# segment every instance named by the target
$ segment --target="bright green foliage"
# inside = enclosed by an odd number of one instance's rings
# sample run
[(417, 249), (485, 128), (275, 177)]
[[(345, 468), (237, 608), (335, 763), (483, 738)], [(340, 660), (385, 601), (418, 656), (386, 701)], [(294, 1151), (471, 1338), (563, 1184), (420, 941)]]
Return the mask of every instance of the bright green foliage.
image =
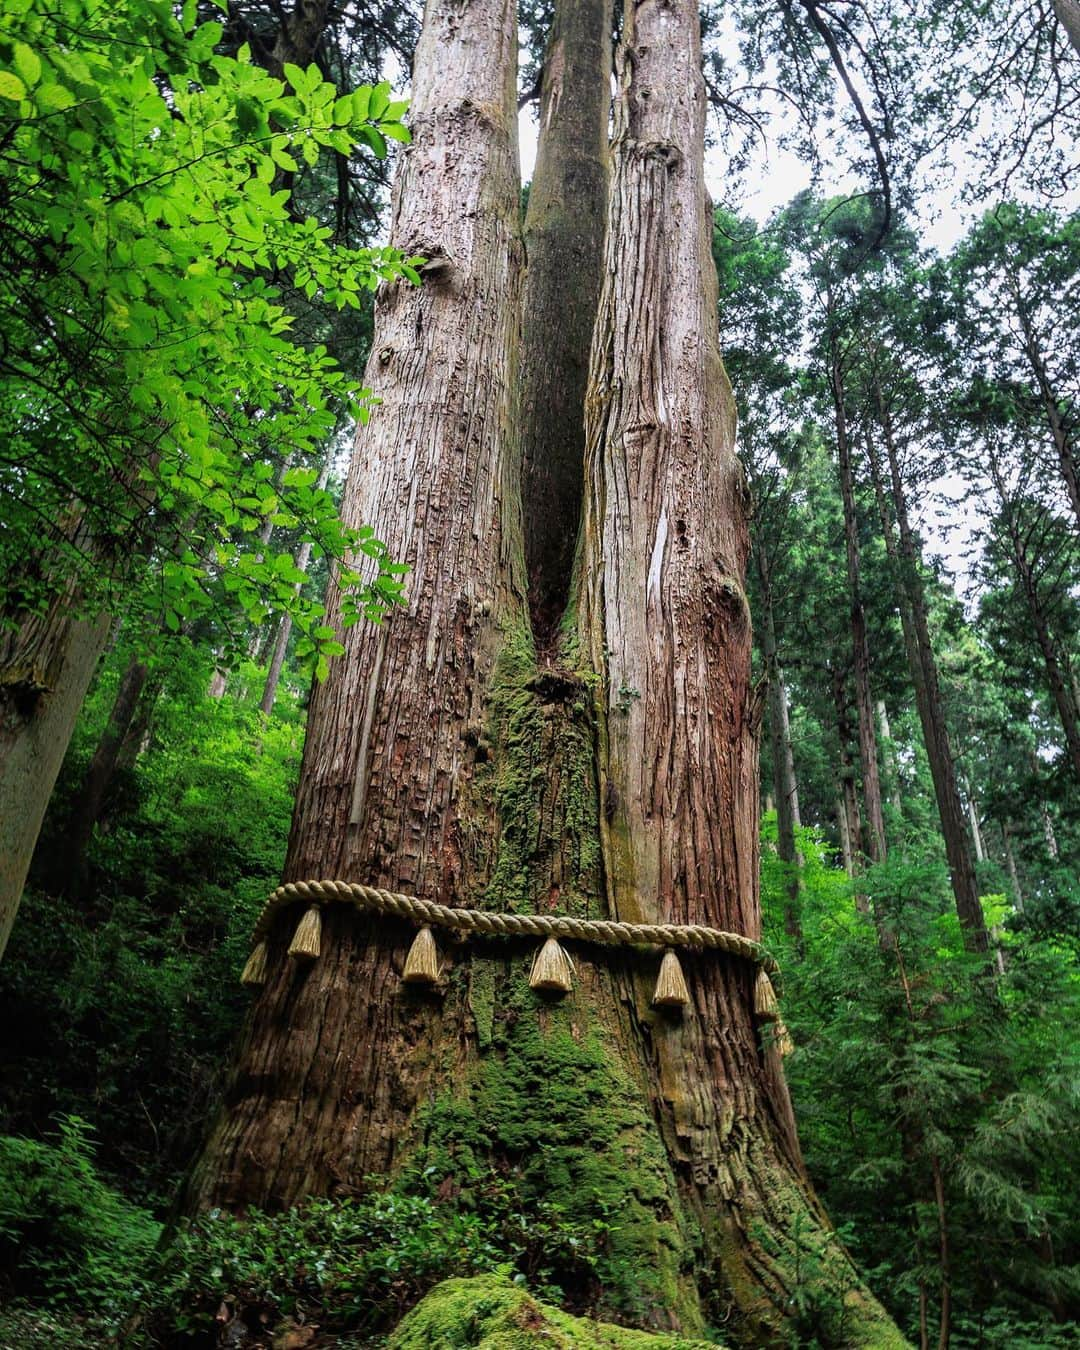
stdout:
[(103, 1183), (95, 1171), (89, 1125), (76, 1116), (60, 1116), (57, 1142), (48, 1144), (17, 1137), (0, 1137), (0, 1281), (17, 1289), (19, 1297), (48, 1304), (54, 1309), (92, 1311), (117, 1317), (125, 1315), (160, 1234), (160, 1225)]
[[(0, 253), (0, 295), (6, 318), (0, 377), (0, 419), (6, 431), (0, 478), (6, 528), (0, 550), (8, 613), (42, 608), (57, 591), (81, 595), (83, 605), (118, 604), (137, 581), (141, 606), (152, 607), (173, 630), (223, 602), (256, 621), (273, 608), (291, 608), (321, 664), (339, 648), (312, 601), (292, 599), (298, 576), (290, 556), (256, 544), (255, 533), (266, 519), (301, 530), (320, 550), (339, 558), (353, 545), (377, 563), (375, 581), (353, 574), (346, 619), (377, 615), (400, 594), (400, 571), (369, 532), (346, 532), (303, 458), (321, 447), (344, 416), (367, 417), (370, 397), (317, 346), (294, 343), (275, 279), (335, 307), (359, 306), (363, 292), (418, 274), (395, 250), (331, 247), (329, 228), (293, 217), (279, 176), (330, 151), (349, 154), (357, 143), (383, 157), (387, 139), (409, 139), (387, 86), (363, 87), (341, 98), (315, 69), (286, 68), (287, 85), (253, 64), (245, 48), (234, 58), (214, 54), (223, 26), (196, 22), (194, 0), (177, 16), (165, 0), (111, 6), (96, 0), (12, 0), (0, 20), (0, 166), (5, 188), (5, 231)], [(289, 453), (295, 465), (275, 484), (275, 468)]]
[(300, 1313), (331, 1334), (379, 1330), (393, 1323), (432, 1286), (449, 1275), (495, 1270), (502, 1259), (492, 1233), (477, 1217), (421, 1197), (384, 1195), (360, 1202), (317, 1200), (274, 1217), (253, 1210), (242, 1219), (216, 1211), (181, 1229), (164, 1255), (147, 1320), (155, 1340), (208, 1331), (223, 1300), (271, 1325)]

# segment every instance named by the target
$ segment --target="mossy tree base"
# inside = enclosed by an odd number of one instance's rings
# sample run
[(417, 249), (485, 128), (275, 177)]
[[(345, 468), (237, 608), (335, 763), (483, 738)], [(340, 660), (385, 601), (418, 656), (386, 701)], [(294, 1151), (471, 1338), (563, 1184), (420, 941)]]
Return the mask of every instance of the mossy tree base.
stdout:
[(480, 1350), (608, 1350), (706, 1350), (719, 1344), (661, 1333), (647, 1333), (570, 1315), (534, 1299), (523, 1288), (498, 1277), (486, 1276), (469, 1279), (451, 1279), (433, 1289), (398, 1327), (389, 1340), (388, 1350), (456, 1350), (460, 1347), (476, 1347)]

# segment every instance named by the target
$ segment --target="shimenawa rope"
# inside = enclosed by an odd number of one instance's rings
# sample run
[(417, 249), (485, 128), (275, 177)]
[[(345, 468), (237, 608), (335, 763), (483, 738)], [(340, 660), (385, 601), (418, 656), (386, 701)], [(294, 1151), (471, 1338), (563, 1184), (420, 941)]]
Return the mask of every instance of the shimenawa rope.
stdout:
[(406, 895), (360, 884), (334, 880), (314, 880), (283, 884), (270, 895), (254, 929), (256, 943), (265, 938), (279, 909), (298, 902), (344, 903), (428, 925), (498, 936), (562, 937), (608, 945), (646, 945), (719, 950), (754, 963), (771, 976), (779, 975), (779, 964), (762, 944), (741, 935), (698, 925), (656, 925), (580, 919), (574, 916), (504, 913), (446, 906), (420, 897)]
[(574, 916), (503, 913), (445, 906), (426, 899), (335, 879), (286, 883), (271, 893), (254, 929), (256, 944), (240, 977), (243, 984), (256, 987), (266, 982), (269, 965), (268, 933), (279, 909), (300, 901), (308, 905), (295, 931), (287, 954), (297, 962), (317, 960), (321, 954), (322, 904), (343, 903), (421, 924), (406, 959), (401, 978), (406, 984), (434, 986), (441, 981), (441, 968), (432, 926), (496, 936), (527, 936), (544, 940), (533, 961), (528, 982), (534, 990), (557, 994), (571, 992), (574, 964), (557, 939), (568, 938), (605, 945), (666, 947), (652, 1001), (655, 1007), (676, 1011), (690, 1007), (692, 1002), (675, 948), (716, 949), (753, 963), (757, 967), (753, 1003), (758, 1021), (774, 1025), (774, 1042), (784, 1055), (792, 1046), (782, 1023), (770, 975), (779, 975), (778, 964), (762, 944), (740, 935), (698, 925), (651, 925), (580, 919)]

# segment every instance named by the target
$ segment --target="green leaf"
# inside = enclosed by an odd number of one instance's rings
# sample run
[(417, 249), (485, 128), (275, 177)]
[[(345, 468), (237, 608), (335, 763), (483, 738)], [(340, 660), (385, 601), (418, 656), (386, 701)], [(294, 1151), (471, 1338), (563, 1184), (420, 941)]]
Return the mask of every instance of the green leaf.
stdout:
[(28, 45), (17, 41), (14, 45), (13, 63), (24, 83), (28, 88), (37, 84), (41, 76), (41, 62), (39, 57)]
[(20, 101), (25, 98), (27, 92), (25, 86), (20, 78), (11, 71), (0, 71), (0, 97), (15, 101)]
[(60, 111), (72, 106), (76, 101), (74, 94), (66, 86), (55, 83), (47, 83), (42, 85), (36, 90), (34, 100), (38, 108), (45, 113)]

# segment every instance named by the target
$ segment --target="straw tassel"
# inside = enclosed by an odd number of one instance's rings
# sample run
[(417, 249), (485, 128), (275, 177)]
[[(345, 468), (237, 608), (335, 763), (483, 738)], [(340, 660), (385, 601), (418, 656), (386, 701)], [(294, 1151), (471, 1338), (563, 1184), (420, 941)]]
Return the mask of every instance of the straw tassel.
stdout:
[(440, 974), (438, 951), (434, 937), (430, 926), (425, 925), (418, 932), (407, 955), (402, 978), (404, 982), (412, 984), (432, 985), (438, 982)]
[(776, 1022), (780, 1020), (779, 1008), (774, 988), (768, 974), (764, 969), (760, 969), (757, 975), (754, 992), (754, 1011), (760, 1021)]
[(241, 984), (245, 986), (262, 986), (266, 981), (268, 966), (268, 951), (266, 941), (262, 940), (253, 949), (243, 969), (240, 979)]
[(678, 956), (674, 950), (668, 949), (663, 956), (652, 1001), (653, 1007), (678, 1008), (689, 1006), (691, 1001), (688, 989)]
[(564, 993), (571, 991), (573, 963), (567, 954), (554, 937), (549, 937), (541, 949), (537, 952), (532, 965), (529, 982), (531, 989)]
[(312, 906), (307, 911), (299, 923), (287, 954), (297, 960), (314, 960), (320, 956), (321, 946), (321, 909), (317, 906)]
[(795, 1048), (794, 1042), (783, 1020), (779, 1018), (775, 1021), (773, 1041), (780, 1055), (784, 1057), (792, 1053)]

